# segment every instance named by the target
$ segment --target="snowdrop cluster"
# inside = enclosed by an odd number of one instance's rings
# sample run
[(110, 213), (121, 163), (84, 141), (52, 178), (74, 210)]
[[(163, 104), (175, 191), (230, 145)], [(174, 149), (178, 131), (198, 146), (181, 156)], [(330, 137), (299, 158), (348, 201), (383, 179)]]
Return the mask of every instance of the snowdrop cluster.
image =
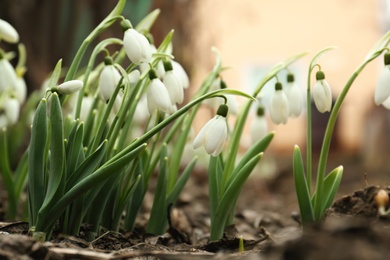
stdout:
[[(0, 47), (0, 128), (7, 127), (13, 125), (18, 121), (21, 105), (25, 102), (27, 90), (26, 84), (23, 78), (25, 71), (23, 67), (14, 68), (6, 57), (5, 53)], [(0, 42), (3, 41), (11, 44), (15, 44), (19, 42), (19, 36), (14, 27), (4, 20), (0, 19)]]

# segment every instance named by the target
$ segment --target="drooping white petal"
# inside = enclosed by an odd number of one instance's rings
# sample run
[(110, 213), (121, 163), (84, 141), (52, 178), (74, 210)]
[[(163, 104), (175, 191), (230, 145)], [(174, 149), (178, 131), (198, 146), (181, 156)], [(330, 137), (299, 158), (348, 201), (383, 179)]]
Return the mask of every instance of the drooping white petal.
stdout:
[(179, 104), (183, 102), (184, 98), (184, 91), (180, 81), (176, 74), (175, 74), (173, 70), (171, 70), (166, 72), (163, 78), (163, 82), (166, 87), (170, 97), (172, 104), (176, 104), (177, 103)]
[(83, 86), (83, 81), (79, 80), (70, 80), (68, 81), (63, 83), (58, 86), (58, 92), (61, 94), (71, 94), (79, 91)]
[(193, 148), (195, 149), (200, 147), (203, 145), (207, 153), (215, 157), (219, 155), (222, 151), (224, 147), (227, 137), (227, 122), (225, 117), (217, 115), (206, 123), (199, 133), (196, 137), (193, 143)]
[(17, 76), (15, 70), (7, 59), (4, 58), (0, 60), (0, 93), (1, 93), (7, 89), (13, 89), (13, 90), (17, 87), (15, 87), (17, 80)]
[(178, 76), (182, 84), (182, 87), (185, 89), (189, 87), (190, 81), (189, 83), (189, 78), (187, 74), (181, 64), (173, 60), (172, 61), (172, 65), (175, 72)]
[(171, 108), (171, 101), (167, 90), (165, 86), (161, 81), (160, 79), (156, 78), (151, 81), (151, 82), (148, 88), (147, 93), (147, 99), (149, 111), (150, 114), (153, 114), (156, 109), (159, 109), (164, 112), (169, 113), (169, 112)]
[(138, 65), (142, 62), (146, 62), (147, 63), (151, 60), (152, 56), (152, 53), (150, 45), (148, 41), (144, 35), (131, 28), (132, 29), (129, 29), (124, 32), (124, 36), (123, 43), (125, 51), (128, 57), (133, 63)]
[(252, 121), (250, 128), (250, 132), (252, 141), (254, 143), (264, 138), (268, 132), (268, 123), (265, 117), (263, 116), (256, 116)]
[(332, 102), (332, 96), (330, 87), (326, 80), (324, 79), (325, 80), (320, 80), (316, 81), (316, 82), (313, 89), (313, 96), (314, 102), (319, 112), (323, 113), (331, 110)]
[(7, 123), (8, 125), (12, 125), (16, 123), (18, 121), (20, 109), (20, 105), (17, 99), (8, 97), (10, 98), (6, 98), (3, 103), (3, 108), (7, 119)]
[(146, 95), (145, 93), (144, 95), (142, 95), (137, 104), (135, 112), (133, 118), (133, 120), (139, 124), (146, 122), (146, 121), (150, 116), (148, 109), (148, 105)]
[(301, 92), (296, 82), (289, 82), (288, 84), (287, 82), (285, 89), (284, 89), (286, 96), (288, 100), (289, 108), (289, 116), (294, 117), (298, 117), (300, 114), (302, 109), (303, 103), (303, 98), (301, 94)]
[(100, 75), (99, 82), (99, 89), (100, 97), (105, 101), (109, 100), (111, 97), (121, 77), (120, 73), (118, 72), (114, 66), (115, 65), (106, 65), (103, 69)]
[(134, 84), (139, 80), (140, 76), (140, 71), (138, 70), (135, 70), (131, 71), (128, 75), (128, 79), (129, 77), (130, 84)]
[(0, 40), (3, 40), (9, 43), (17, 43), (19, 40), (19, 35), (18, 33), (13, 26), (6, 21), (0, 19)]
[(374, 98), (376, 105), (381, 105), (384, 101), (390, 97), (390, 66), (388, 65), (384, 67), (379, 76), (378, 82), (376, 87), (375, 92)]
[(82, 108), (80, 112), (80, 121), (81, 121), (85, 122), (90, 115), (89, 114), (94, 101), (93, 97), (89, 96), (84, 96), (82, 100)]
[(20, 104), (23, 104), (25, 102), (27, 95), (27, 88), (26, 83), (23, 77), (18, 77), (16, 82), (15, 87), (14, 95), (17, 100), (18, 100)]
[(286, 96), (283, 90), (276, 90), (274, 94), (271, 96), (270, 103), (270, 107), (269, 109), (272, 121), (276, 124), (286, 124), (288, 119), (289, 112), (288, 101)]

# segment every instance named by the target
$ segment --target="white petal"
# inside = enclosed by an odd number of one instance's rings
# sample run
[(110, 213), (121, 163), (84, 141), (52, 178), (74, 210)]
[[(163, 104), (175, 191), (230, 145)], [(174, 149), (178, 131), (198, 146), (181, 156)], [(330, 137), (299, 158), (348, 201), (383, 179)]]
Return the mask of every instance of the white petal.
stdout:
[(250, 131), (252, 142), (255, 143), (265, 137), (268, 131), (268, 124), (266, 118), (263, 116), (256, 116), (252, 121)]
[(166, 72), (163, 78), (163, 82), (166, 87), (170, 97), (172, 104), (176, 104), (177, 103), (179, 104), (183, 102), (184, 98), (184, 91), (181, 85), (181, 83), (179, 79), (176, 75), (173, 70)]
[(19, 41), (19, 37), (18, 33), (12, 25), (5, 21), (1, 19), (0, 20), (0, 40), (3, 40), (9, 43), (16, 43)]
[(331, 110), (332, 100), (331, 90), (329, 85), (326, 80), (320, 80), (315, 83), (313, 90), (313, 98), (316, 106), (319, 112), (323, 113)]
[(287, 97), (289, 105), (289, 116), (294, 117), (298, 117), (300, 114), (302, 109), (303, 103), (302, 96), (300, 90), (298, 86), (295, 82), (291, 83), (287, 83), (285, 90), (285, 93)]
[(190, 83), (189, 80), (189, 78), (183, 67), (182, 68), (181, 64), (173, 60), (170, 62), (172, 62), (173, 68), (174, 70), (177, 74), (181, 81), (183, 89), (184, 88), (188, 88)]
[(213, 123), (216, 119), (215, 117), (214, 117), (205, 124), (196, 137), (193, 143), (193, 148), (196, 149), (200, 147), (204, 144), (205, 136), (209, 128)]
[(14, 89), (17, 87), (15, 87), (17, 80), (17, 76), (15, 70), (7, 59), (4, 58), (0, 60), (0, 93), (6, 90), (7, 89)]
[(288, 101), (286, 96), (283, 91), (284, 90), (276, 90), (274, 94), (272, 96), (270, 100), (270, 113), (272, 121), (276, 124), (281, 124), (279, 123), (285, 124), (287, 123), (289, 111), (288, 110)]
[(15, 87), (14, 95), (15, 97), (19, 102), (21, 104), (25, 102), (27, 95), (27, 87), (24, 78), (18, 77), (16, 82)]
[(376, 105), (380, 105), (381, 104), (389, 97), (390, 97), (390, 66), (388, 65), (383, 69), (379, 77), (377, 85), (375, 90), (375, 94), (374, 98)]
[(145, 36), (141, 34), (134, 29), (129, 29), (125, 31), (124, 36), (123, 43), (125, 51), (128, 57), (133, 63), (138, 65), (142, 62), (148, 62), (151, 60), (152, 54), (149, 42), (148, 41)]
[(221, 116), (216, 116), (214, 122), (209, 126), (208, 130), (205, 135), (204, 144), (205, 149), (207, 153), (212, 155), (215, 156), (219, 155), (223, 149), (227, 138), (227, 125), (226, 118)]
[(5, 109), (5, 114), (7, 119), (8, 125), (12, 125), (16, 123), (17, 122), (19, 117), (20, 105), (17, 99), (13, 98), (8, 98), (4, 101), (3, 106), (4, 111)]
[(93, 97), (89, 96), (84, 96), (82, 102), (82, 108), (80, 112), (80, 121), (84, 121), (85, 122), (89, 116), (90, 110), (92, 106), (94, 101)]
[(128, 75), (128, 79), (129, 77), (130, 84), (134, 84), (139, 80), (140, 76), (140, 71), (138, 70), (135, 70), (131, 71)]
[(120, 73), (119, 73), (113, 65), (106, 65), (103, 69), (100, 75), (99, 82), (99, 91), (101, 98), (105, 101), (109, 100), (111, 97), (121, 77)]
[(147, 97), (149, 112), (151, 114), (153, 114), (156, 108), (160, 109), (164, 112), (169, 113), (171, 106), (171, 101), (167, 90), (165, 86), (161, 81), (161, 80), (157, 78), (152, 80), (148, 88), (147, 93)]
[(58, 92), (61, 94), (71, 94), (76, 92), (80, 90), (83, 86), (83, 81), (79, 80), (72, 80), (65, 82), (59, 85), (58, 88)]

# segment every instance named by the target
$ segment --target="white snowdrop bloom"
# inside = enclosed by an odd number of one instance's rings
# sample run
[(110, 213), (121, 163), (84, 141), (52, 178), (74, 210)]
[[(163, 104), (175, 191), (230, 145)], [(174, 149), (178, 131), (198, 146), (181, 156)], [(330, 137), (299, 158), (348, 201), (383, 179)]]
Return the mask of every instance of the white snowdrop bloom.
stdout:
[(58, 93), (62, 94), (67, 95), (77, 92), (83, 87), (83, 81), (79, 80), (70, 80), (68, 81), (63, 83), (58, 86), (57, 89)]
[(276, 124), (286, 124), (288, 119), (289, 111), (289, 107), (288, 100), (282, 88), (282, 84), (278, 81), (275, 85), (275, 93), (271, 96), (270, 101), (270, 107), (269, 109), (272, 121)]
[(27, 88), (26, 83), (23, 77), (17, 77), (14, 94), (15, 98), (19, 101), (20, 104), (22, 104), (26, 101), (27, 93)]
[(172, 64), (172, 63), (168, 61), (163, 63), (166, 71), (164, 76), (163, 78), (163, 82), (165, 86), (166, 87), (172, 103), (172, 105), (179, 104), (183, 102), (184, 98), (184, 90), (181, 82), (179, 78), (173, 69)]
[(187, 74), (181, 64), (173, 60), (171, 61), (172, 63), (173, 69), (178, 76), (181, 82), (184, 89), (188, 88), (190, 84), (188, 75)]
[(260, 140), (264, 138), (267, 135), (268, 131), (268, 124), (267, 120), (264, 115), (264, 108), (261, 106), (259, 106), (257, 112), (256, 116), (253, 119), (250, 126), (250, 133), (252, 142), (255, 143)]
[(165, 86), (162, 81), (158, 78), (154, 69), (152, 69), (149, 73), (149, 77), (151, 81), (147, 91), (147, 102), (150, 115), (151, 114), (153, 114), (157, 108), (158, 109), (162, 111), (162, 112), (169, 113), (171, 109), (172, 104), (170, 99), (169, 94)]
[(325, 75), (322, 71), (318, 71), (316, 74), (316, 80), (317, 80), (313, 88), (313, 96), (314, 102), (319, 112), (323, 113), (331, 110), (332, 102), (332, 98), (331, 89), (328, 83), (325, 79)]
[(140, 98), (136, 106), (135, 112), (133, 118), (134, 121), (139, 124), (145, 123), (150, 116), (149, 109), (148, 111), (148, 106), (146, 94), (143, 94)]
[(112, 111), (115, 115), (118, 114), (119, 111), (122, 105), (123, 101), (124, 93), (120, 90), (117, 95), (114, 103), (112, 109)]
[(3, 101), (0, 108), (0, 128), (2, 127), (6, 127), (14, 124), (18, 121), (20, 109), (20, 105), (17, 99), (10, 97), (7, 96)]
[(1, 93), (8, 89), (15, 90), (15, 86), (17, 81), (17, 77), (16, 73), (14, 69), (8, 60), (4, 58), (3, 58), (1, 59), (0, 60), (0, 93)]
[(132, 28), (130, 23), (127, 19), (121, 23), (121, 25), (124, 31), (123, 45), (126, 53), (131, 62), (138, 65), (143, 62), (149, 63), (152, 57), (152, 52), (150, 44), (145, 36)]
[(390, 53), (386, 53), (384, 56), (384, 60), (385, 66), (379, 76), (378, 82), (375, 91), (374, 99), (377, 106), (382, 104), (389, 99), (390, 95)]
[(17, 43), (19, 40), (19, 35), (18, 33), (13, 26), (6, 21), (1, 19), (0, 20), (0, 40), (3, 40), (9, 43)]
[(294, 80), (294, 75), (292, 74), (288, 74), (287, 77), (287, 83), (285, 89), (284, 87), (284, 91), (288, 100), (289, 108), (289, 116), (292, 117), (298, 117), (301, 113), (301, 112), (303, 105), (303, 98), (301, 94), (301, 92), (297, 84)]
[(90, 116), (91, 108), (94, 102), (94, 98), (91, 96), (84, 96), (82, 100), (82, 108), (80, 112), (80, 121), (81, 121), (85, 122), (88, 118)]
[(120, 80), (121, 76), (117, 69), (116, 69), (114, 65), (110, 64), (112, 65), (105, 65), (102, 71), (101, 72), (99, 79), (99, 83), (98, 85), (100, 97), (105, 101), (109, 100), (111, 97)]
[(193, 143), (193, 148), (196, 149), (203, 146), (207, 153), (215, 157), (217, 157), (222, 151), (225, 145), (227, 138), (228, 133), (226, 116), (228, 112), (228, 105), (223, 104), (218, 108), (217, 115), (205, 124), (196, 137)]
[(138, 70), (135, 70), (131, 71), (128, 75), (128, 76), (130, 84), (136, 84), (140, 77), (140, 71)]

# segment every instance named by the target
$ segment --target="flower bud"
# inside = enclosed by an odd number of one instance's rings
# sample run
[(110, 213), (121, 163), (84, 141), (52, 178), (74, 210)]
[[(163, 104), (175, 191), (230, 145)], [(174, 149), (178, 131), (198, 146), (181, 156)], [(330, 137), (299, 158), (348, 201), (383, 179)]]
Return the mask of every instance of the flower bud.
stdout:
[(67, 95), (70, 94), (77, 92), (83, 87), (83, 81), (79, 80), (70, 80), (59, 85), (57, 89), (58, 93), (61, 94)]
[(18, 33), (12, 25), (5, 21), (1, 19), (0, 20), (0, 40), (3, 40), (9, 43), (16, 43), (19, 41), (19, 37)]

